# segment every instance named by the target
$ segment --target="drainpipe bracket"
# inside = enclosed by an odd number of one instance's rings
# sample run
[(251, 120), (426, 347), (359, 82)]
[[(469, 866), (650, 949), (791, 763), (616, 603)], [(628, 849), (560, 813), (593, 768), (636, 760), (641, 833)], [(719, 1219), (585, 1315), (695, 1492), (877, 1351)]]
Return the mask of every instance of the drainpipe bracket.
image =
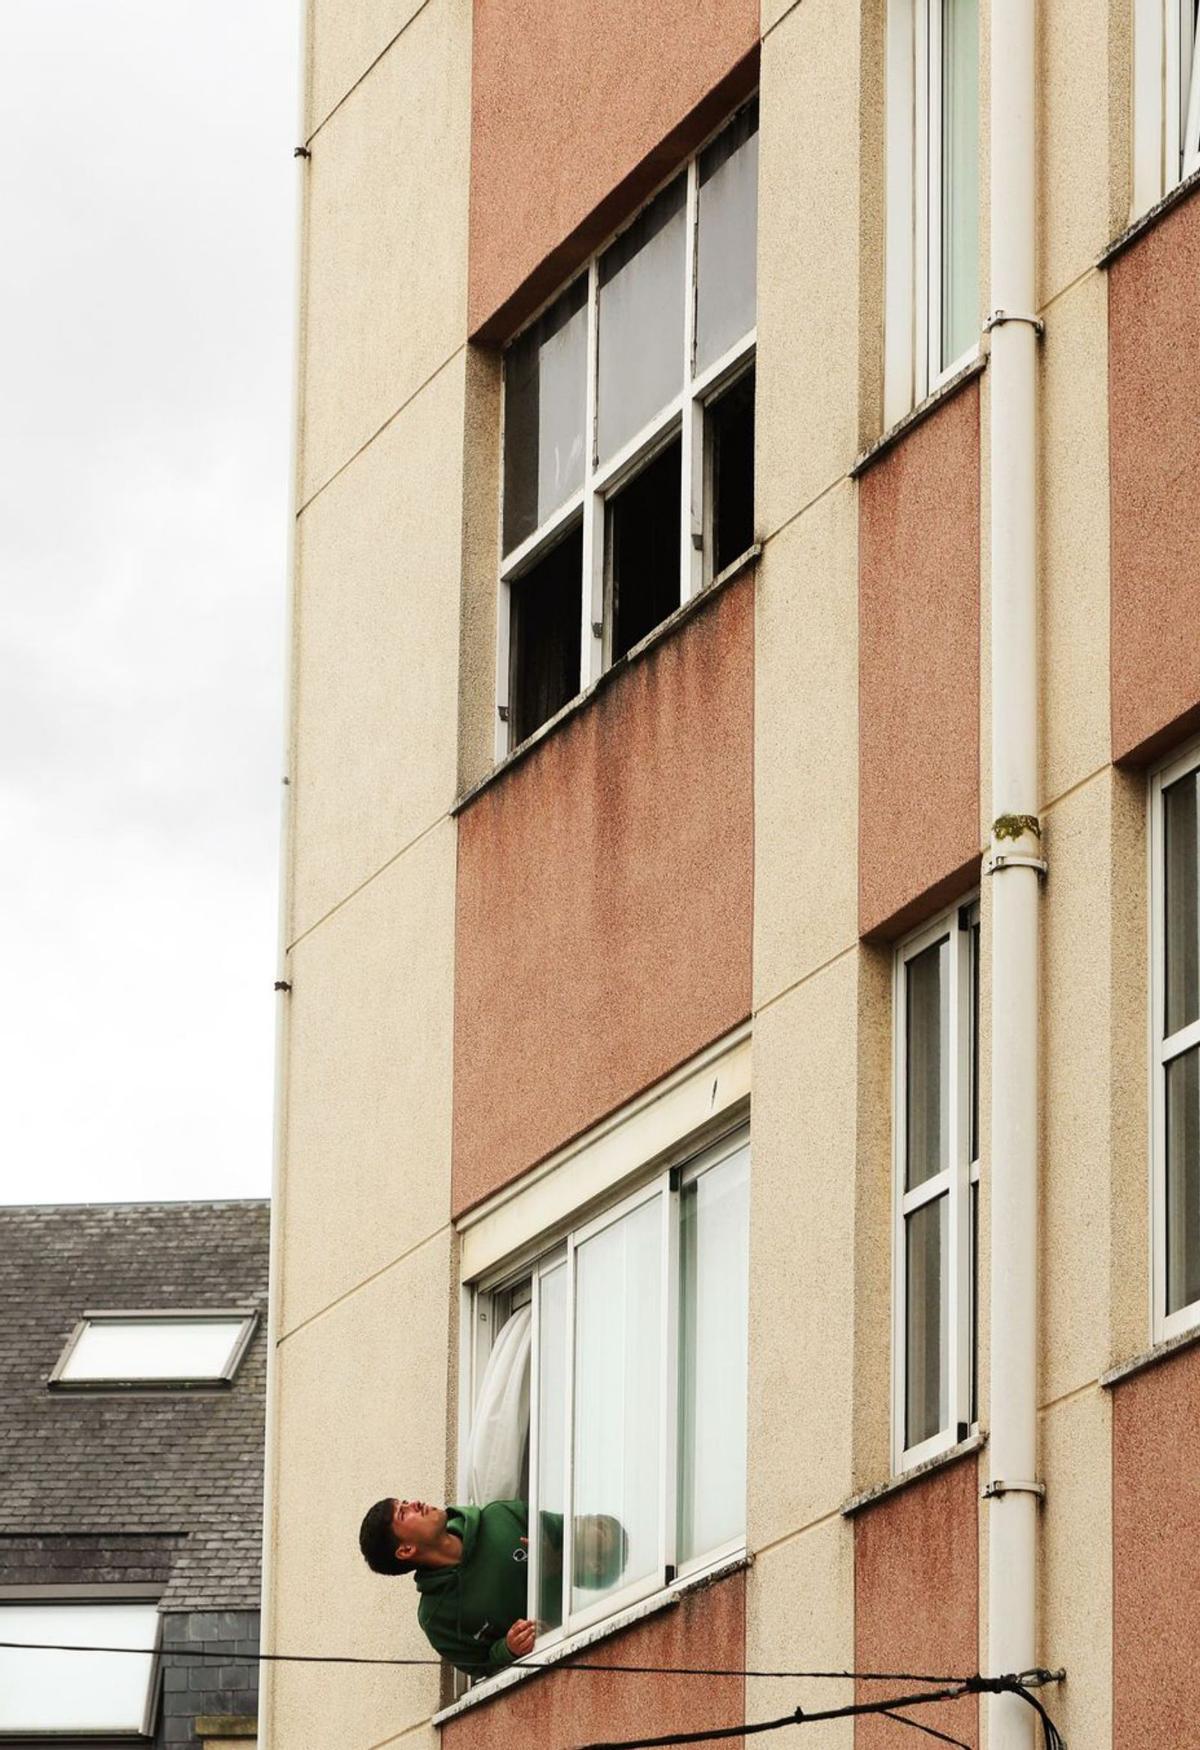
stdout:
[(1031, 1494), (1044, 1501), (1046, 1496), (1046, 1485), (1040, 1481), (1006, 1481), (1002, 1479), (993, 1479), (987, 1483), (981, 1492), (981, 1499), (998, 1499), (1008, 1494), (1019, 1493)]
[(1048, 871), (1048, 862), (1043, 858), (1005, 852), (992, 852), (985, 858), (982, 869), (983, 876), (989, 876), (1009, 867), (1029, 867), (1036, 870), (1041, 880), (1046, 878)]
[(988, 316), (983, 326), (983, 334), (989, 334), (994, 328), (1013, 322), (1025, 323), (1033, 327), (1039, 340), (1044, 336), (1045, 326), (1043, 320), (1032, 314), (1006, 311), (998, 308)]

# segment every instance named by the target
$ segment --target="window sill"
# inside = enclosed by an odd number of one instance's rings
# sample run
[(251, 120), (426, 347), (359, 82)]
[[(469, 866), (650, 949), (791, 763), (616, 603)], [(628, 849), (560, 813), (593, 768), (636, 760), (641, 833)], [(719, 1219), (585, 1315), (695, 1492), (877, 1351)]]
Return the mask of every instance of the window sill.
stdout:
[(1176, 1354), (1200, 1343), (1200, 1325), (1157, 1343), (1146, 1351), (1118, 1364), (1100, 1376), (1099, 1383), (1102, 1388), (1111, 1389), (1130, 1377), (1142, 1372), (1170, 1358)]
[(506, 755), (485, 776), (459, 796), (449, 810), (452, 818), (463, 811), (480, 795), (531, 754), (540, 744), (588, 706), (591, 700), (605, 689), (619, 676), (674, 634), (677, 629), (701, 611), (715, 597), (756, 565), (762, 551), (761, 543), (756, 542), (728, 566), (709, 584), (677, 609), (534, 732)]
[(1097, 258), (1096, 265), (1103, 268), (1108, 266), (1146, 233), (1155, 227), (1168, 214), (1191, 197), (1200, 187), (1200, 168), (1181, 181), (1109, 243)]
[(963, 386), (979, 377), (987, 367), (987, 353), (983, 350), (934, 390), (862, 452), (849, 468), (849, 478), (856, 479), (866, 472), (902, 440), (911, 431), (956, 394)]
[(475, 1707), (494, 1699), (517, 1684), (548, 1671), (624, 1629), (678, 1605), (687, 1596), (750, 1566), (753, 1558), (743, 1553), (725, 1559), (711, 1567), (693, 1574), (555, 1645), (536, 1657), (536, 1662), (510, 1666), (477, 1684), (466, 1695), (434, 1714), (432, 1724), (439, 1727)]
[(931, 1474), (983, 1450), (987, 1443), (987, 1431), (981, 1430), (965, 1440), (928, 1459), (906, 1471), (847, 1500), (840, 1509), (842, 1517), (850, 1517), (919, 1482)]

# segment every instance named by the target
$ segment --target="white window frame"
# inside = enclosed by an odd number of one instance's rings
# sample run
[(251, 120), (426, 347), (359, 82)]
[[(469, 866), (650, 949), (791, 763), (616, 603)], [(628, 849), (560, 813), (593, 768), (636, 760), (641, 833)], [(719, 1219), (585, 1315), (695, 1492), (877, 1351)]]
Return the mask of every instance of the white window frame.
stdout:
[[(706, 409), (754, 365), (756, 324), (702, 372), (695, 369), (699, 185), (699, 161), (705, 151), (757, 97), (757, 92), (726, 117), (683, 166), (678, 166), (588, 260), (587, 264), (556, 290), (506, 344), (506, 351), (584, 273), (587, 278), (585, 473), (584, 484), (511, 552), (504, 554), (502, 501), (498, 542), (499, 583), (497, 609), (495, 758), (499, 761), (511, 751), (510, 702), (512, 588), (580, 521), (583, 533), (580, 692), (592, 685), (612, 662), (606, 518), (608, 501), (678, 435), (681, 439), (680, 572), (679, 604), (683, 605), (713, 581), (713, 544), (705, 434)], [(637, 433), (602, 464), (598, 459), (597, 392), (599, 360), (599, 265), (607, 250), (680, 175), (686, 175), (684, 320), (679, 337), (684, 357), (684, 387)], [(502, 469), (505, 439), (502, 392), (501, 439)]]
[[(679, 1405), (678, 1380), (680, 1194), (688, 1184), (750, 1145), (750, 1128), (743, 1115), (736, 1125), (708, 1144), (683, 1143), (629, 1191), (594, 1215), (585, 1213), (527, 1248), (514, 1260), (465, 1288), (470, 1310), (467, 1362), (471, 1381), (465, 1404), (459, 1451), (466, 1451), (470, 1416), (496, 1332), (493, 1308), (516, 1284), (530, 1279), (533, 1290), (532, 1348), (530, 1366), (529, 1508), (531, 1526), (538, 1508), (538, 1445), (540, 1365), (540, 1285), (543, 1277), (563, 1265), (567, 1269), (566, 1400), (566, 1493), (564, 1526), (571, 1521), (575, 1336), (575, 1259), (578, 1247), (616, 1221), (649, 1202), (662, 1200), (661, 1261), (664, 1291), (661, 1297), (661, 1326), (659, 1548), (656, 1570), (583, 1610), (569, 1611), (571, 1583), (569, 1542), (564, 1534), (563, 1623), (537, 1639), (536, 1653), (558, 1649), (580, 1633), (685, 1580), (696, 1578), (745, 1553), (745, 1531), (716, 1548), (704, 1550), (683, 1564), (677, 1561), (676, 1526), (678, 1499)], [(527, 1587), (531, 1600), (540, 1597), (539, 1541), (530, 1533)]]
[(1165, 917), (1164, 792), (1175, 782), (1200, 767), (1200, 740), (1195, 740), (1151, 774), (1149, 856), (1151, 975), (1149, 982), (1149, 1059), (1151, 1074), (1150, 1110), (1151, 1114), (1150, 1162), (1151, 1328), (1153, 1342), (1166, 1341), (1200, 1327), (1200, 1299), (1168, 1314), (1167, 1310), (1167, 1232), (1166, 1070), (1169, 1062), (1200, 1042), (1200, 1019), (1166, 1037), (1165, 1033), (1166, 921)]
[(940, 0), (888, 0), (885, 63), (885, 147), (886, 173), (884, 385), (884, 424), (888, 429), (979, 355), (979, 339), (953, 360), (941, 362), (942, 212), (941, 131), (942, 10)]
[[(977, 1042), (974, 1037), (972, 974), (973, 928), (979, 924), (979, 900), (977, 896), (959, 903), (903, 940), (895, 950), (893, 978), (893, 1300), (892, 1329), (893, 1373), (892, 1438), (894, 1474), (900, 1474), (960, 1443), (978, 1425), (973, 1402), (976, 1280), (972, 1265), (972, 1187), (980, 1183), (980, 1158), (971, 1148), (971, 1122)], [(950, 1165), (911, 1191), (906, 1191), (907, 1097), (907, 1032), (906, 971), (909, 961), (948, 936), (950, 959), (948, 1035), (953, 1058), (950, 1076), (947, 1121), (951, 1143)], [(909, 1446), (906, 1442), (907, 1352), (907, 1218), (921, 1206), (947, 1194), (949, 1251), (944, 1278), (948, 1300), (948, 1397), (946, 1426), (933, 1436)]]
[[(257, 1313), (244, 1307), (227, 1309), (186, 1309), (86, 1310), (77, 1322), (48, 1380), (49, 1386), (62, 1391), (155, 1391), (185, 1388), (228, 1387), (233, 1381), (256, 1328)], [(207, 1374), (178, 1374), (154, 1376), (130, 1376), (70, 1377), (68, 1369), (77, 1344), (91, 1326), (110, 1324), (167, 1325), (169, 1324), (240, 1324), (240, 1332), (233, 1340), (220, 1373)]]
[[(117, 1584), (58, 1587), (52, 1585), (5, 1589), (0, 1601), (0, 1626), (3, 1606), (33, 1611), (42, 1608), (102, 1610), (125, 1606), (143, 1607), (156, 1613), (148, 1650), (150, 1660), (140, 1725), (135, 1728), (83, 1727), (53, 1727), (33, 1729), (0, 1726), (0, 1743), (42, 1741), (49, 1745), (66, 1740), (73, 1742), (94, 1737), (105, 1743), (117, 1741), (135, 1743), (154, 1736), (161, 1683), (162, 1637), (162, 1611), (158, 1608), (161, 1594), (143, 1587)], [(110, 1633), (102, 1635), (101, 1646), (110, 1643), (114, 1636)], [(130, 1653), (113, 1653), (112, 1658), (132, 1658)], [(72, 1635), (72, 1643), (85, 1644), (79, 1636)], [(38, 1635), (38, 1639), (53, 1640), (55, 1635)], [(86, 1653), (67, 1656), (87, 1660)], [(0, 1627), (0, 1637), (4, 1636), (4, 1625)]]
[(1133, 219), (1147, 211), (1200, 166), (1200, 45), (1195, 28), (1194, 0), (1134, 0), (1133, 139)]

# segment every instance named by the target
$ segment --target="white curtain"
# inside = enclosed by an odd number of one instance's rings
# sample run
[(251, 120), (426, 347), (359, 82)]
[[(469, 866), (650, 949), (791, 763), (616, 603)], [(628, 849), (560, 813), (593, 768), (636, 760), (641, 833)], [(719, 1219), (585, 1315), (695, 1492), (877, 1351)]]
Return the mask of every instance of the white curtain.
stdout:
[(520, 1498), (523, 1487), (523, 1463), (529, 1428), (529, 1385), (531, 1342), (531, 1307), (524, 1306), (513, 1313), (496, 1338), (481, 1381), (468, 1447), (466, 1472), (468, 1503), (482, 1505), (495, 1500)]

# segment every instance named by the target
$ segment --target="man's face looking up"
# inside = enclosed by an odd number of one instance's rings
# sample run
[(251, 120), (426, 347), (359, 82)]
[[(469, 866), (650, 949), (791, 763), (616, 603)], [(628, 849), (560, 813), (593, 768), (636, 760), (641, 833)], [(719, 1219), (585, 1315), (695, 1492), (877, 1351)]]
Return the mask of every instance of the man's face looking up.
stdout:
[(425, 1553), (436, 1545), (446, 1528), (447, 1520), (446, 1509), (422, 1502), (396, 1499), (393, 1506), (391, 1525), (396, 1542), (396, 1555), (399, 1560), (420, 1562)]

